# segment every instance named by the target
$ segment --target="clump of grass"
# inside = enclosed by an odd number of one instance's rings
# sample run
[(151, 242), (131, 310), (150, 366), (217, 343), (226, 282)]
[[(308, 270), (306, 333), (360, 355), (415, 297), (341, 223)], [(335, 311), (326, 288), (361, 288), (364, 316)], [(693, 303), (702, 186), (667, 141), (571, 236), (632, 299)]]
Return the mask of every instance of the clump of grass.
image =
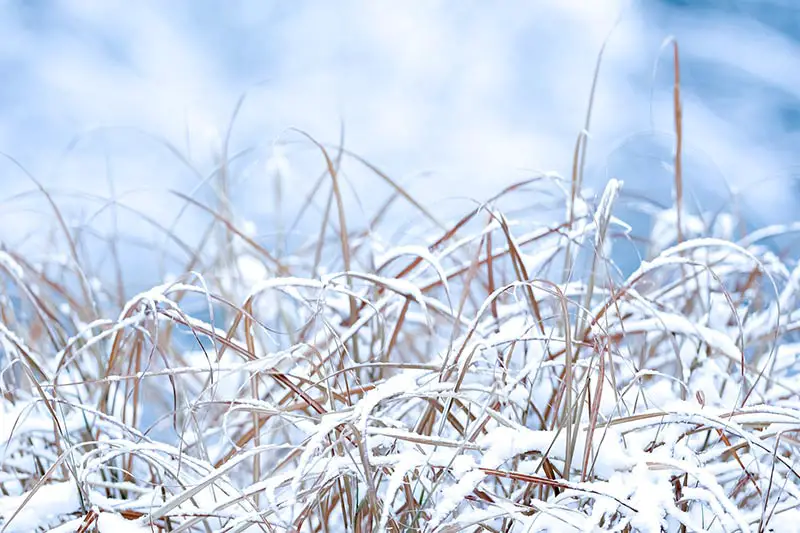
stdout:
[[(124, 288), (93, 288), (76, 261), (35, 265), (11, 249), (0, 254), (3, 367), (1, 515), (5, 532), (66, 524), (67, 530), (89, 531), (115, 518), (144, 531), (454, 531), (479, 527), (492, 531), (586, 530), (651, 531), (759, 529), (798, 508), (795, 431), (800, 430), (794, 338), (798, 272), (754, 239), (717, 238), (698, 216), (690, 226), (706, 235), (668, 235), (662, 223), (649, 247), (634, 243), (612, 210), (625, 189), (613, 179), (598, 198), (573, 197), (572, 223), (526, 222), (526, 210), (507, 215), (499, 208), (506, 196), (570, 189), (555, 176), (539, 176), (509, 188), (440, 231), (432, 221), (429, 241), (376, 251), (372, 240), (381, 228), (355, 229), (348, 224), (335, 177), (342, 160), (318, 144), (330, 182), (319, 236), (278, 258), (244, 232), (235, 216), (184, 195), (186, 204), (211, 217), (209, 236), (189, 255), (195, 271), (119, 303), (112, 297)], [(614, 247), (635, 246), (650, 257), (627, 276), (613, 263)], [(572, 269), (561, 283), (558, 271), (570, 246)], [(41, 503), (57, 495), (64, 504), (52, 511)], [(218, 231), (230, 246), (214, 245)], [(326, 216), (336, 203), (338, 217)]]
[[(507, 189), (448, 224), (375, 166), (341, 148), (330, 148), (306, 137), (319, 155), (323, 171), (289, 227), (318, 227), (309, 238), (276, 252), (254, 236), (232, 208), (227, 147), (210, 182), (219, 185), (214, 203), (183, 192), (174, 194), (198, 220), (209, 220), (196, 246), (188, 246), (169, 225), (160, 226), (170, 251), (183, 259), (185, 275), (129, 297), (118, 264), (107, 282), (94, 284), (87, 251), (48, 195), (70, 255), (35, 263), (13, 248), (0, 252), (0, 387), (0, 530), (5, 531), (276, 531), (768, 531), (799, 516), (800, 488), (796, 466), (800, 414), (796, 335), (800, 269), (762, 242), (782, 231), (780, 227), (737, 237), (732, 214), (693, 215), (680, 205), (655, 212), (654, 235), (639, 241), (613, 213), (626, 194), (622, 183), (612, 179), (598, 196), (581, 188), (583, 143), (576, 154), (576, 175), (568, 182), (550, 174), (536, 175)], [(393, 193), (361, 226), (349, 219), (341, 168), (347, 164), (366, 165)], [(390, 205), (403, 200), (421, 238), (389, 247), (381, 237)], [(613, 261), (621, 247), (645, 257), (635, 266)], [(536, 206), (505, 210), (508, 201), (535, 197)]]

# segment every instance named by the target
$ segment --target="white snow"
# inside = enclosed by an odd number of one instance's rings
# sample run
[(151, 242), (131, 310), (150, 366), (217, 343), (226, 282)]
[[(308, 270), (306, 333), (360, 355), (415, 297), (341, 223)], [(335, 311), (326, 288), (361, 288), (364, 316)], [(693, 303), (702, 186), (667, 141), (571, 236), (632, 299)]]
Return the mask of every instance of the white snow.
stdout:
[(10, 496), (0, 497), (0, 525), (6, 533), (29, 533), (41, 528), (54, 524), (64, 517), (79, 511), (81, 503), (77, 488), (74, 482), (46, 484), (16, 496)]

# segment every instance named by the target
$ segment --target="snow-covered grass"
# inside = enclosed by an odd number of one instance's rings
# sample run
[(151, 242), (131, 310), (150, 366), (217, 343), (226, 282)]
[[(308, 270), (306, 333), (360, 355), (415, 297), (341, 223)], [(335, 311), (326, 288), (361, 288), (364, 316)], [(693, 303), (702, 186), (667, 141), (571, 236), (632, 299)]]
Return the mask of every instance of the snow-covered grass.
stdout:
[[(598, 195), (581, 189), (580, 163), (571, 179), (541, 174), (504, 190), (451, 223), (376, 170), (376, 179), (395, 190), (391, 201), (368, 210), (367, 225), (348, 220), (348, 190), (342, 170), (351, 157), (313, 143), (326, 170), (294, 220), (320, 229), (279, 249), (266, 248), (250, 224), (231, 208), (229, 168), (221, 164), (215, 203), (183, 195), (186, 206), (210, 218), (199, 245), (187, 249), (168, 226), (162, 228), (177, 252), (186, 253), (183, 275), (130, 298), (113, 273), (103, 282), (85, 246), (56, 209), (61, 249), (34, 260), (14, 248), (0, 252), (0, 532), (58, 531), (353, 532), (382, 531), (642, 531), (800, 531), (798, 355), (800, 268), (778, 245), (779, 237), (797, 228), (769, 228), (745, 235), (735, 213), (693, 213), (682, 204), (678, 164), (674, 207), (648, 207), (653, 229), (630, 228), (621, 218), (627, 201), (624, 184), (612, 179)], [(393, 233), (384, 225), (391, 202), (406, 204), (407, 224)]]
[[(191, 273), (118, 303), (117, 288), (88, 282), (76, 259), (35, 265), (10, 249), (0, 255), (4, 294), (0, 308), (3, 363), (0, 426), (0, 521), (3, 531), (126, 531), (444, 531), (473, 530), (504, 531), (711, 531), (790, 530), (799, 524), (800, 482), (796, 468), (800, 414), (796, 336), (800, 270), (755, 238), (736, 237), (731, 215), (684, 216), (680, 243), (674, 207), (656, 214), (655, 235), (643, 242), (613, 213), (624, 187), (612, 179), (602, 195), (555, 199), (572, 206), (565, 223), (548, 223), (531, 207), (506, 216), (499, 207), (506, 196), (545, 197), (544, 190), (571, 190), (558, 177), (542, 176), (510, 189), (441, 230), (424, 209), (415, 224), (426, 227), (431, 239), (386, 246), (377, 227), (348, 231), (344, 210), (326, 220), (319, 237), (278, 258), (238, 229), (244, 222), (215, 210), (217, 222)], [(611, 261), (620, 247), (647, 254), (630, 275), (622, 273)], [(337, 206), (337, 188), (331, 186), (328, 205)], [(217, 233), (229, 246), (214, 245)]]

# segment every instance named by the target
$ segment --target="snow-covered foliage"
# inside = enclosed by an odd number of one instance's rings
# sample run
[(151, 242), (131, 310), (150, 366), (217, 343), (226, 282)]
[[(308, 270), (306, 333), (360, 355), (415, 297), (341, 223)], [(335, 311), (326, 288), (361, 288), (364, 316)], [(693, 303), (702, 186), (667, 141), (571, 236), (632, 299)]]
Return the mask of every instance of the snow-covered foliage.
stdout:
[[(508, 189), (454, 223), (444, 224), (396, 186), (415, 211), (416, 231), (392, 238), (375, 225), (361, 229), (348, 226), (333, 161), (326, 154), (329, 194), (320, 233), (278, 256), (260, 244), (251, 224), (209, 206), (220, 239), (209, 238), (187, 260), (187, 274), (127, 299), (117, 300), (118, 288), (92, 281), (70, 236), (71, 255), (34, 265), (14, 249), (1, 252), (0, 350), (0, 532), (243, 531), (522, 531), (800, 531), (798, 353), (800, 269), (769, 240), (781, 230), (739, 237), (732, 215), (683, 214), (684, 232), (674, 231), (675, 207), (656, 215), (651, 237), (642, 239), (615, 214), (626, 190), (613, 179), (602, 193), (570, 197), (570, 185), (549, 174)], [(574, 205), (563, 223), (548, 221), (543, 206), (505, 211), (503, 201), (527, 197), (553, 199), (552, 214)], [(621, 251), (642, 253), (643, 261), (615, 260)]]

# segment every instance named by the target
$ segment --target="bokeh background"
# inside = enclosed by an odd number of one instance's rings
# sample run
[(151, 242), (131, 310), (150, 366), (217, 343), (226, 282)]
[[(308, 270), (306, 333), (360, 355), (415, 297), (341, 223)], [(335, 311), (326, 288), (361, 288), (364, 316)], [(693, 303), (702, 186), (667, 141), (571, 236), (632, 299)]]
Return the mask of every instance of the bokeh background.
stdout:
[[(54, 220), (31, 175), (49, 190), (75, 227), (92, 227), (97, 234), (109, 229), (107, 198), (113, 198), (169, 225), (182, 205), (169, 189), (201, 195), (229, 130), (228, 155), (240, 153), (231, 169), (231, 201), (266, 236), (279, 224), (279, 217), (299, 205), (322, 167), (322, 159), (292, 128), (304, 130), (325, 144), (340, 142), (375, 164), (442, 215), (460, 212), (509, 184), (544, 170), (569, 176), (576, 135), (583, 129), (597, 57), (606, 42), (597, 86), (588, 153), (587, 184), (600, 189), (609, 176), (624, 179), (626, 191), (638, 191), (667, 206), (671, 200), (673, 134), (671, 49), (664, 45), (671, 36), (680, 42), (685, 136), (685, 179), (691, 205), (707, 210), (736, 203), (752, 225), (793, 221), (800, 206), (800, 187), (796, 186), (800, 109), (800, 7), (791, 0), (622, 0), (458, 1), (220, 1), (6, 0), (0, 4), (0, 150), (14, 159), (0, 160), (0, 238), (6, 246), (34, 246)], [(368, 213), (389, 191), (361, 167), (345, 168), (353, 218)], [(122, 213), (114, 221), (113, 233), (144, 240), (155, 230)], [(131, 245), (127, 258), (132, 270), (148, 276), (146, 245)], [(174, 230), (190, 239), (198, 227), (188, 211)], [(242, 101), (232, 128), (231, 116)]]

